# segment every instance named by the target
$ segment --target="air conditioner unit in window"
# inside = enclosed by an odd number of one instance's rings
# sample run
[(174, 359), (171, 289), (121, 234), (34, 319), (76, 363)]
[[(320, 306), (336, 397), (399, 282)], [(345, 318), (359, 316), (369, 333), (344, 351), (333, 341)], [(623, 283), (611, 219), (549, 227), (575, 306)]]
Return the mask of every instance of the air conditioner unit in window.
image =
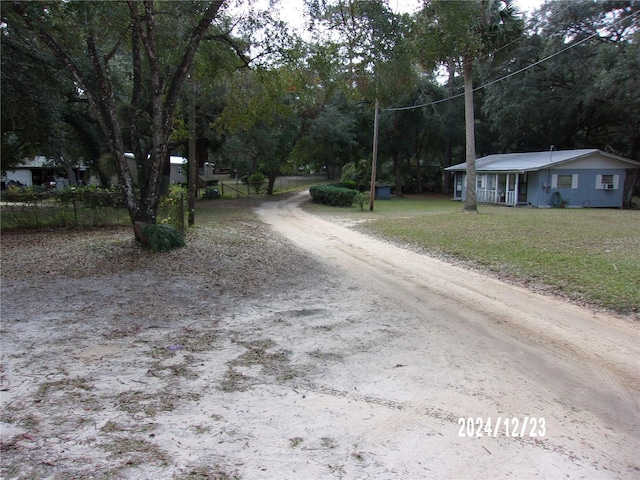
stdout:
[(602, 188), (605, 190), (612, 190), (614, 189), (614, 185), (611, 183), (605, 183), (607, 184), (602, 184)]

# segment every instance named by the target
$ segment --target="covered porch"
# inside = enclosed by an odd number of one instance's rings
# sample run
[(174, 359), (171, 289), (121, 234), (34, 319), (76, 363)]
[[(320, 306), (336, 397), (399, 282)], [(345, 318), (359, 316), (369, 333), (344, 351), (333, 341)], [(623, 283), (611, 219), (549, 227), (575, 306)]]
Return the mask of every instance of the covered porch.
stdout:
[[(476, 175), (476, 199), (478, 203), (495, 204), (514, 206), (527, 203), (527, 189), (528, 173), (494, 173), (478, 172)], [(466, 173), (462, 172), (456, 172), (455, 177), (455, 186), (454, 199), (462, 200), (464, 187), (466, 179)]]
[[(526, 185), (523, 185), (523, 174), (515, 173), (478, 173), (476, 179), (477, 183), (476, 188), (477, 201), (480, 203), (499, 204), (515, 206), (519, 203), (526, 203)], [(520, 198), (523, 192), (525, 198)]]

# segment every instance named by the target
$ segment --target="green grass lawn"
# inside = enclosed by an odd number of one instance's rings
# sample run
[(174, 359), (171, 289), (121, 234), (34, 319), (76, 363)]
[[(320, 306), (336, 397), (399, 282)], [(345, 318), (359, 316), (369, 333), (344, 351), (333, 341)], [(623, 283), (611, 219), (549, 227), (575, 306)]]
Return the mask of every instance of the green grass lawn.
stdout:
[(365, 220), (357, 228), (362, 231), (408, 245), (421, 251), (452, 259), (495, 272), (519, 281), (540, 286), (572, 299), (624, 313), (638, 313), (640, 309), (640, 211), (611, 209), (544, 209), (479, 206), (479, 214), (462, 213), (462, 205), (440, 196), (422, 197), (415, 196), (387, 201), (375, 201), (373, 212), (362, 212), (359, 208), (339, 209), (310, 204), (306, 208), (311, 212), (323, 215), (338, 216), (356, 221)]

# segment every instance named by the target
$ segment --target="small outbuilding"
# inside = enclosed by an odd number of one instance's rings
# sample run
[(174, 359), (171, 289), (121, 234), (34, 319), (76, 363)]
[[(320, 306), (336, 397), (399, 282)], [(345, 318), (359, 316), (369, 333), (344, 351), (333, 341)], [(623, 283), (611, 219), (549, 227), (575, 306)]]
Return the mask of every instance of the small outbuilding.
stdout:
[[(640, 162), (618, 156), (596, 149), (588, 149), (552, 151), (490, 155), (476, 160), (476, 194), (478, 203), (498, 204), (512, 206), (525, 205), (543, 208), (555, 206), (580, 207), (614, 207), (619, 208), (623, 206), (625, 179), (630, 170), (640, 168)], [(454, 175), (454, 200), (466, 200), (466, 162), (444, 169)]]

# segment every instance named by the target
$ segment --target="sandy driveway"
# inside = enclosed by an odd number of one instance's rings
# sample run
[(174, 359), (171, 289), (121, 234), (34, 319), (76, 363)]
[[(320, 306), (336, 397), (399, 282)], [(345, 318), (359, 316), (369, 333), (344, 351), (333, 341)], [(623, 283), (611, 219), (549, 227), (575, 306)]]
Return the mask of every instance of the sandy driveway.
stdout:
[[(640, 478), (640, 330), (638, 324), (601, 315), (384, 243), (308, 214), (297, 208), (304, 193), (283, 204), (265, 204), (258, 213), (278, 232), (346, 274), (361, 287), (358, 297), (364, 305), (384, 304), (395, 315), (374, 311), (369, 315), (374, 329), (382, 322), (391, 332), (361, 358), (335, 368), (342, 371), (332, 388), (360, 391), (359, 402), (330, 403), (346, 417), (345, 433), (356, 437), (361, 449), (372, 451), (403, 478), (421, 476), (462, 478), (515, 477), (617, 477)], [(507, 437), (503, 428), (495, 435), (496, 418), (543, 419), (547, 427), (543, 439), (526, 434), (519, 438)], [(495, 425), (473, 438), (459, 437), (458, 420), (469, 418), (492, 419)], [(394, 405), (398, 409), (365, 416), (361, 414), (374, 404)]]
[[(640, 326), (633, 322), (590, 312), (390, 245), (305, 213), (297, 206), (308, 197), (303, 193), (285, 201), (264, 203), (256, 212), (270, 230), (248, 222), (238, 231), (196, 229), (187, 248), (159, 257), (131, 246), (129, 231), (102, 235), (99, 243), (82, 233), (43, 242), (30, 237), (3, 238), (2, 301), (1, 428), (2, 478), (190, 478), (300, 479), (615, 478), (640, 478), (639, 390)], [(35, 256), (52, 258), (44, 276), (31, 274)], [(66, 267), (83, 261), (81, 270)]]

